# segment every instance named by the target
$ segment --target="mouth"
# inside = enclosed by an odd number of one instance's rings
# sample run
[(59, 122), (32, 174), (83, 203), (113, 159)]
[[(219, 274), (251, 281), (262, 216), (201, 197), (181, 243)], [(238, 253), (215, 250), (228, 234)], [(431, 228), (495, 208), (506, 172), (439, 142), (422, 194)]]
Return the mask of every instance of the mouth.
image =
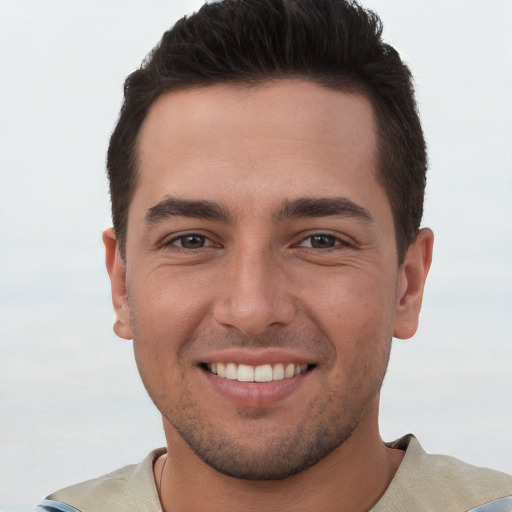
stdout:
[(204, 363), (200, 365), (203, 369), (220, 378), (242, 382), (251, 383), (262, 383), (290, 379), (304, 374), (314, 369), (316, 364), (304, 364), (287, 363), (265, 364), (254, 366), (243, 364), (237, 364), (233, 362), (219, 362), (215, 363)]

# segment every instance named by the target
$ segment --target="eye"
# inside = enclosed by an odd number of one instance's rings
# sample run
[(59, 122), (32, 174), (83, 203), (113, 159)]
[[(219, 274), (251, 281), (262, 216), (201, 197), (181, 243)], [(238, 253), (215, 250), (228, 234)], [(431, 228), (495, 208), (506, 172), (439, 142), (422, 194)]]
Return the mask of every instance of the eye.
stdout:
[(315, 249), (330, 249), (336, 246), (343, 245), (349, 245), (339, 238), (329, 234), (318, 234), (307, 237), (298, 246), (305, 247), (309, 247)]
[(188, 235), (183, 235), (170, 240), (168, 245), (175, 245), (181, 248), (190, 250), (197, 249), (213, 245), (213, 243), (205, 236), (197, 234), (186, 234)]

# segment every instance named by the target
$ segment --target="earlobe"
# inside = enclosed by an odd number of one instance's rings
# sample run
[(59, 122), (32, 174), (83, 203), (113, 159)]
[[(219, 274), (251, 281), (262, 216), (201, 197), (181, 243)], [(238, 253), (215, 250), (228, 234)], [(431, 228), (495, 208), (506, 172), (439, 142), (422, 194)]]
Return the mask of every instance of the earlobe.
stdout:
[(394, 335), (396, 338), (405, 339), (412, 337), (417, 330), (425, 283), (432, 260), (432, 254), (434, 235), (430, 229), (426, 228), (419, 231), (417, 238), (409, 247), (404, 261), (401, 266), (397, 290), (397, 299), (395, 317)]
[(105, 246), (106, 256), (106, 266), (110, 278), (111, 284), (112, 299), (116, 318), (114, 325), (114, 332), (121, 338), (128, 339), (132, 339), (132, 331), (130, 321), (130, 314), (127, 297), (126, 286), (126, 274), (125, 265), (118, 250), (115, 232), (113, 228), (109, 228), (103, 232), (103, 241)]

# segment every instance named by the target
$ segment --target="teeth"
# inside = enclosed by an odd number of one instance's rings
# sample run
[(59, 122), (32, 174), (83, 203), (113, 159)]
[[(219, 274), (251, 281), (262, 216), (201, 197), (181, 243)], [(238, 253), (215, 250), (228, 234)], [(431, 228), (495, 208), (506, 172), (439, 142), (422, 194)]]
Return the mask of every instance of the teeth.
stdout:
[(292, 364), (294, 363), (284, 364), (280, 363), (273, 365), (267, 364), (254, 367), (249, 365), (230, 363), (211, 363), (206, 365), (210, 372), (217, 375), (222, 378), (226, 378), (232, 380), (237, 380), (241, 382), (269, 382), (273, 380), (279, 380), (286, 379), (301, 375), (307, 371), (308, 364)]
[(274, 366), (272, 376), (272, 380), (281, 380), (285, 378), (285, 374), (284, 365), (280, 363)]
[(217, 363), (217, 374), (219, 377), (226, 378), (226, 366), (222, 363)]
[(232, 380), (237, 380), (237, 366), (233, 363), (228, 363), (226, 367), (226, 378)]
[(264, 365), (256, 367), (254, 371), (254, 380), (257, 382), (269, 382), (273, 380), (273, 370), (271, 365), (267, 364), (268, 365)]
[(251, 366), (245, 365), (240, 364), (238, 367), (237, 378), (238, 381), (245, 382), (253, 382), (254, 380), (255, 369)]
[(288, 364), (286, 367), (284, 375), (284, 378), (290, 378), (294, 376), (295, 369), (295, 365), (293, 364)]

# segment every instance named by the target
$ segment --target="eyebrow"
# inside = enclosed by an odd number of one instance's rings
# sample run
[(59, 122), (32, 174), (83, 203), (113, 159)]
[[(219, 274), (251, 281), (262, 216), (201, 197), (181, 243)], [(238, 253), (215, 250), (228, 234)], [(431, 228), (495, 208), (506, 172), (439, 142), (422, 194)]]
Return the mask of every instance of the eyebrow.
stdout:
[[(322, 198), (304, 197), (291, 200), (285, 200), (277, 211), (272, 214), (275, 221), (280, 221), (291, 218), (297, 218), (338, 216), (353, 217), (368, 222), (373, 222), (374, 218), (367, 209), (344, 197)], [(221, 221), (228, 222), (231, 218), (229, 212), (219, 203), (206, 200), (190, 200), (171, 197), (166, 198), (148, 209), (145, 217), (147, 223), (152, 224), (173, 217), (182, 217)]]
[(321, 217), (336, 216), (353, 217), (366, 222), (374, 222), (374, 218), (367, 209), (358, 205), (349, 199), (342, 197), (330, 197), (322, 198), (306, 197), (285, 201), (279, 210), (274, 214), (274, 218), (279, 221), (290, 218), (301, 217)]
[(173, 197), (166, 197), (165, 199), (148, 209), (145, 217), (147, 223), (152, 224), (175, 216), (211, 220), (226, 221), (230, 220), (230, 216), (226, 209), (221, 205), (215, 202), (203, 200), (194, 200), (180, 199)]

